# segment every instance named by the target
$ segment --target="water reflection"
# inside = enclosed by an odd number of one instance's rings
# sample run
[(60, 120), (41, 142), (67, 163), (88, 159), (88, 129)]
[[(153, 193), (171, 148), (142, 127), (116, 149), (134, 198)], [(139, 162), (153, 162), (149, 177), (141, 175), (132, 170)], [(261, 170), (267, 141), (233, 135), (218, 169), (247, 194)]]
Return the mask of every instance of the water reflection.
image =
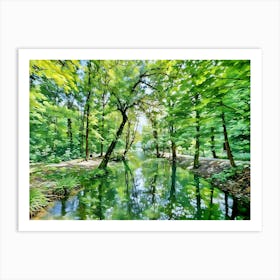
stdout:
[[(198, 175), (196, 174), (194, 174), (194, 182), (196, 189), (196, 214), (195, 218), (198, 220), (202, 219), (201, 218), (201, 203), (200, 186), (200, 179)], [(211, 203), (210, 206), (211, 208)]]
[(111, 172), (108, 176), (98, 179), (94, 179), (90, 176), (83, 178), (82, 184), (84, 188), (77, 195), (55, 203), (41, 219), (84, 219), (101, 220), (105, 219), (118, 220), (188, 220), (215, 220), (238, 219), (249, 219), (248, 209), (244, 209), (239, 205), (238, 200), (232, 197), (228, 194), (212, 186), (205, 180), (199, 176), (177, 166), (175, 161), (171, 163), (164, 159), (148, 158), (140, 157), (136, 155), (130, 155), (130, 160), (116, 163), (110, 166)]

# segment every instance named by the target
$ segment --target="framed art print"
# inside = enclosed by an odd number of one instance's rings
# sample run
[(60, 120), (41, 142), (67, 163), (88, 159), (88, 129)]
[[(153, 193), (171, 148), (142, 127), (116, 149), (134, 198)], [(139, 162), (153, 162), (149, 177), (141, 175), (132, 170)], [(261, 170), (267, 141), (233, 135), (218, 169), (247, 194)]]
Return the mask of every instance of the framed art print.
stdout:
[(257, 49), (18, 49), (19, 70), (19, 147), (19, 231), (252, 231), (261, 231), (261, 113), (261, 51)]
[(107, 1), (69, 0), (0, 0), (0, 131), (0, 280), (132, 280), (187, 280), (250, 280), (279, 280), (280, 193), (279, 182), (280, 155), (279, 34), (280, 1), (276, 0), (206, 0)]

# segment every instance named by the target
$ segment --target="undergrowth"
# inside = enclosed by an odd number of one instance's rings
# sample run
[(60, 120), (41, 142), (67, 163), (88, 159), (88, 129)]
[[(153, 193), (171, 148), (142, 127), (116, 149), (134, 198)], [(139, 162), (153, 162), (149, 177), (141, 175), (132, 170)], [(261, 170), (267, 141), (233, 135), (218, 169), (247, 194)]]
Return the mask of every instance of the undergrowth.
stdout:
[(70, 193), (79, 185), (77, 178), (72, 176), (66, 176), (68, 177), (64, 177), (58, 180), (55, 185), (53, 191), (54, 194), (61, 196), (63, 196)]
[(43, 208), (47, 206), (49, 202), (49, 200), (46, 195), (41, 189), (37, 188), (30, 188), (30, 194), (29, 198), (30, 202), (30, 215), (32, 216)]
[(224, 183), (231, 179), (235, 179), (234, 178), (242, 173), (244, 169), (244, 166), (238, 166), (236, 167), (232, 167), (228, 169), (223, 170), (223, 171), (217, 174), (213, 174), (211, 177), (211, 180), (217, 180)]

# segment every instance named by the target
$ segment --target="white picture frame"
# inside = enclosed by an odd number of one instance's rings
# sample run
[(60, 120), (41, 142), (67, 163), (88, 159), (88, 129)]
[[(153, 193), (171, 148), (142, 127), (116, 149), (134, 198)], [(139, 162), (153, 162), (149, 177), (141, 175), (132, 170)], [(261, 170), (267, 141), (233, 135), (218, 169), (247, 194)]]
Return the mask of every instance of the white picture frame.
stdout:
[[(279, 175), (280, 161), (279, 143), (280, 111), (279, 85), (280, 67), (279, 63), (280, 35), (280, 0), (223, 0), (154, 0), (150, 1), (140, 0), (57, 0), (0, 0), (0, 78), (0, 127), (1, 131), (0, 144), (0, 280), (90, 280), (94, 279), (107, 280), (116, 279), (128, 280), (167, 279), (178, 280), (273, 280), (280, 279), (280, 207)], [(262, 184), (261, 230), (251, 231), (218, 231), (151, 231), (145, 232), (83, 231), (77, 226), (76, 231), (19, 231), (18, 192), (22, 184), (19, 178), (18, 137), (19, 128), (18, 117), (19, 113), (18, 56), (18, 49), (122, 49), (121, 48), (154, 49), (253, 49), (262, 49), (262, 90), (261, 111), (255, 112), (262, 117), (256, 129), (262, 129), (260, 154), (262, 181), (257, 183)]]

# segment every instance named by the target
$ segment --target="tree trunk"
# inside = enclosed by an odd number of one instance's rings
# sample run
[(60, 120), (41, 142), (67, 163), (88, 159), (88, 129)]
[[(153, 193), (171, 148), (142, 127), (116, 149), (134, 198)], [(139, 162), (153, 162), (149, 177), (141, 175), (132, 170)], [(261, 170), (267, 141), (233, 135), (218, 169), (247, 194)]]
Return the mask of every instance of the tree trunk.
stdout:
[(131, 123), (132, 122), (128, 121), (127, 128), (126, 138), (125, 149), (123, 155), (124, 159), (125, 157), (127, 152), (128, 152), (130, 145), (130, 133)]
[(69, 145), (70, 151), (72, 154), (73, 146), (73, 142), (72, 127), (72, 121), (69, 117), (67, 120), (67, 129), (68, 127), (67, 133), (69, 140)]
[(104, 134), (104, 112), (102, 113), (102, 117), (101, 121), (102, 119), (101, 130), (101, 134), (102, 138), (100, 144), (100, 157), (104, 156), (103, 155), (104, 149), (104, 138), (103, 140)]
[(228, 138), (227, 130), (225, 120), (225, 115), (223, 111), (221, 115), (222, 121), (223, 129), (225, 145), (226, 150), (228, 159), (230, 160), (230, 163), (232, 167), (236, 167), (236, 164), (235, 164), (233, 156), (231, 150)]
[(156, 153), (156, 157), (159, 158), (160, 156), (159, 148), (158, 139), (158, 134), (156, 120), (151, 120), (153, 131), (153, 135), (155, 142)]
[(215, 132), (213, 127), (211, 127), (211, 150), (213, 158), (217, 158), (217, 156), (215, 148), (215, 137), (214, 132)]
[(172, 171), (171, 176), (171, 183), (170, 196), (171, 198), (174, 194), (175, 196), (176, 188), (176, 162), (172, 162), (172, 166), (171, 167)]
[(196, 128), (195, 145), (195, 149), (194, 162), (193, 166), (194, 168), (198, 168), (199, 166), (199, 160), (200, 144), (200, 127), (199, 122), (200, 116), (198, 111), (196, 111)]
[(52, 142), (52, 152), (56, 154), (56, 141), (53, 141), (58, 138), (56, 137), (58, 137), (57, 124), (57, 117), (55, 117), (54, 120), (54, 124), (55, 126), (54, 131), (54, 135), (55, 135), (53, 140)]
[(174, 163), (176, 160), (177, 155), (176, 152), (176, 144), (174, 140), (174, 127), (172, 123), (170, 129), (171, 142), (171, 146), (172, 160)]
[(84, 123), (85, 115), (83, 111), (82, 114), (81, 120), (80, 133), (80, 153), (81, 157), (84, 157)]
[(156, 155), (157, 158), (161, 157), (160, 156), (159, 148), (158, 139), (158, 133), (156, 129), (153, 130), (153, 134), (155, 141)]
[[(200, 143), (200, 116), (199, 111), (196, 107), (195, 111), (196, 115), (195, 121), (196, 119), (196, 127), (195, 144), (195, 152), (194, 159), (193, 168), (198, 168), (199, 166), (199, 161)], [(200, 93), (196, 93), (194, 97), (194, 102), (195, 107), (198, 106), (199, 102)]]
[(109, 161), (111, 155), (118, 141), (118, 140), (122, 133), (125, 125), (128, 119), (127, 114), (126, 116), (126, 111), (120, 113), (122, 113), (122, 118), (123, 118), (118, 130), (116, 134), (115, 138), (111, 143), (103, 159), (98, 168), (100, 169), (104, 169), (106, 168)]
[(123, 154), (124, 159), (127, 153), (131, 148), (134, 142), (136, 136), (138, 124), (138, 121), (136, 121), (136, 122), (133, 129), (132, 134), (130, 133), (131, 123), (132, 122), (128, 121), (128, 132), (126, 138), (126, 145), (125, 150)]
[(176, 145), (173, 139), (171, 142), (172, 156), (172, 160), (173, 162), (176, 161), (176, 156), (177, 158), (176, 151)]
[(88, 141), (89, 135), (89, 122), (90, 110), (90, 106), (91, 88), (91, 72), (90, 61), (87, 66), (88, 68), (88, 92), (86, 102), (86, 140), (86, 161), (88, 160), (89, 156), (89, 145)]
[[(67, 134), (69, 142), (69, 148), (71, 153), (72, 153), (73, 147), (73, 143), (72, 126), (72, 122), (71, 118), (67, 118)], [(67, 109), (70, 110), (72, 109), (72, 104), (70, 100), (67, 100)]]
[(104, 156), (103, 155), (104, 149), (104, 138), (103, 140), (104, 134), (104, 129), (105, 113), (105, 95), (103, 92), (102, 99), (102, 108), (101, 125), (101, 134), (102, 138), (100, 144), (100, 157)]
[[(57, 121), (58, 118), (56, 116), (54, 119), (55, 128), (54, 129), (54, 134), (55, 136), (52, 142), (53, 142), (52, 149), (53, 153), (57, 154), (56, 153), (56, 141), (53, 141), (58, 138), (58, 134)], [(58, 99), (56, 96), (55, 100), (55, 104), (57, 107), (58, 103)], [(57, 93), (56, 94), (57, 96)]]
[[(88, 141), (89, 135), (89, 119), (90, 109), (89, 102), (87, 102), (86, 117), (86, 135), (85, 139), (86, 143), (86, 161), (88, 160), (89, 156), (89, 145)], [(87, 97), (88, 101), (90, 97), (90, 93), (89, 91), (88, 98)]]

